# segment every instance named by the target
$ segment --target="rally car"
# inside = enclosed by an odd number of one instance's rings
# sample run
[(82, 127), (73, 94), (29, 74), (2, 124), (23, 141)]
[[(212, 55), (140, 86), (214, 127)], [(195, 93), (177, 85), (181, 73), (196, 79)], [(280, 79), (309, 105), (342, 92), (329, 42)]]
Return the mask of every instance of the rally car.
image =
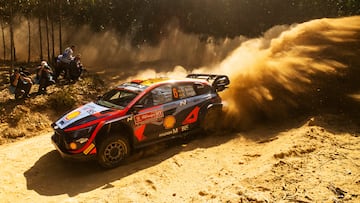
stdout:
[(209, 131), (216, 128), (218, 116), (222, 108), (222, 101), (218, 93), (227, 88), (230, 82), (226, 75), (197, 74), (191, 74), (183, 79), (158, 78), (143, 80), (135, 80), (120, 85), (104, 94), (95, 102), (89, 103), (67, 113), (52, 124), (54, 131), (52, 142), (63, 158), (76, 159), (96, 159), (100, 165), (106, 168), (113, 168), (123, 163), (133, 150), (139, 148), (181, 136), (186, 136), (199, 130)]

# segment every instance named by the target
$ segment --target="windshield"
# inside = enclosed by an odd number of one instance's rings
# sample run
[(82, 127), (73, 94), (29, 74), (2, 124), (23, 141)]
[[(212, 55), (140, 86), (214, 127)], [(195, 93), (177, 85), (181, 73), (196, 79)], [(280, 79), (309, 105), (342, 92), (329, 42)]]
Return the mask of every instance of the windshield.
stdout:
[(122, 89), (114, 89), (104, 94), (102, 97), (97, 103), (103, 106), (105, 106), (111, 108), (115, 108), (124, 109), (138, 94), (134, 92)]

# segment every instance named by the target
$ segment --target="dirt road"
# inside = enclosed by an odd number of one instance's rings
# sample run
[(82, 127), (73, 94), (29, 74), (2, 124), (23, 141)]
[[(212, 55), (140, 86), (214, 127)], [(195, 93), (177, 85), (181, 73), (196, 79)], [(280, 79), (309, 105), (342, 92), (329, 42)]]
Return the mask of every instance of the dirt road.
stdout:
[[(252, 131), (235, 134), (209, 136), (168, 144), (170, 147), (148, 149), (142, 157), (134, 156), (129, 164), (110, 170), (103, 170), (94, 163), (75, 163), (62, 160), (50, 143), (50, 134), (43, 135), (13, 143), (0, 146), (0, 196), (1, 202), (242, 202), (355, 202), (360, 202), (360, 147), (359, 128), (355, 125), (344, 125), (335, 117), (317, 117), (310, 120), (301, 121), (286, 127), (262, 127)], [(339, 128), (332, 124), (337, 123)]]

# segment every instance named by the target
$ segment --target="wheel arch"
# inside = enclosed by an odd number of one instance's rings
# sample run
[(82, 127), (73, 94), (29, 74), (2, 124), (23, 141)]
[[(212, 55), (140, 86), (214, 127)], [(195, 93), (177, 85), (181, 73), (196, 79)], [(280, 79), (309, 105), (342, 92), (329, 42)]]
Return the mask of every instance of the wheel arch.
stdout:
[(221, 103), (208, 103), (204, 105), (201, 109), (199, 113), (199, 116), (200, 120), (198, 121), (202, 122), (206, 115), (209, 110), (213, 108), (220, 108), (220, 110), (222, 110), (223, 104)]
[[(201, 112), (201, 116), (199, 122), (200, 128), (206, 133), (212, 133), (218, 130), (219, 126), (216, 122), (216, 120), (221, 120), (221, 118), (217, 116), (214, 119), (214, 113), (215, 111), (215, 115), (221, 115), (223, 104), (221, 103), (212, 103), (205, 105), (206, 108)], [(209, 115), (211, 119), (209, 120)], [(208, 120), (209, 121), (211, 122), (209, 124)]]
[(109, 123), (104, 125), (100, 130), (97, 136), (96, 137), (96, 143), (100, 143), (105, 137), (110, 136), (113, 134), (115, 134), (123, 136), (127, 138), (131, 149), (133, 149), (134, 140), (133, 137), (133, 131), (131, 127), (127, 124), (123, 122), (112, 122), (114, 123)]

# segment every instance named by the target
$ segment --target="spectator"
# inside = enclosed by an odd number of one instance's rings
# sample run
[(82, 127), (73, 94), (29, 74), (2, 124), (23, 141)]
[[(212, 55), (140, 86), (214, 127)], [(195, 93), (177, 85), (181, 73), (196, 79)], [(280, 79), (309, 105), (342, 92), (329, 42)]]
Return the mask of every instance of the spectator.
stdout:
[(79, 54), (73, 59), (75, 60), (72, 60), (70, 64), (70, 68), (69, 72), (70, 78), (71, 80), (75, 80), (75, 81), (80, 79), (80, 77), (83, 71), (83, 66), (80, 60), (81, 59), (81, 55)]
[(55, 84), (55, 80), (54, 82), (52, 75), (53, 75), (53, 72), (51, 68), (47, 63), (46, 61), (42, 61), (40, 66), (37, 68), (36, 77), (39, 84), (38, 94), (41, 94), (46, 93), (46, 88), (50, 85)]
[(64, 78), (69, 79), (70, 79), (70, 75), (71, 63), (74, 59), (73, 54), (75, 49), (75, 45), (71, 45), (71, 46), (66, 48), (64, 51), (64, 53), (59, 55), (56, 60), (56, 64), (55, 69), (54, 79), (57, 80), (60, 75), (63, 74), (64, 74)]
[(71, 46), (66, 48), (60, 58), (60, 61), (66, 64), (70, 64), (70, 62), (74, 59), (73, 54), (75, 49), (75, 45), (71, 45)]
[(27, 75), (29, 75), (27, 72), (26, 73), (22, 67), (19, 69), (14, 69), (14, 71), (10, 77), (10, 92), (14, 94), (15, 94), (15, 99), (24, 98), (28, 98), (30, 97), (29, 93), (33, 84), (31, 78)]

